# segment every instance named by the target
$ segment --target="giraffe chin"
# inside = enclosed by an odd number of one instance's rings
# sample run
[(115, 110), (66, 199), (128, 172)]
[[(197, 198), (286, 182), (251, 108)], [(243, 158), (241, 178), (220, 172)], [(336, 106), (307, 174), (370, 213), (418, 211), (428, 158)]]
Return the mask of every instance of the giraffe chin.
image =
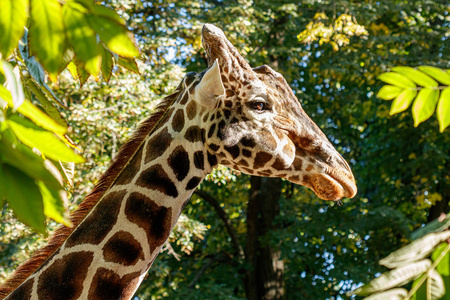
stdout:
[(337, 201), (345, 197), (350, 198), (354, 197), (356, 193), (356, 186), (353, 181), (342, 177), (336, 178), (338, 176), (331, 176), (327, 174), (314, 174), (309, 176), (309, 183), (308, 187), (312, 189), (318, 197), (324, 200), (331, 201)]

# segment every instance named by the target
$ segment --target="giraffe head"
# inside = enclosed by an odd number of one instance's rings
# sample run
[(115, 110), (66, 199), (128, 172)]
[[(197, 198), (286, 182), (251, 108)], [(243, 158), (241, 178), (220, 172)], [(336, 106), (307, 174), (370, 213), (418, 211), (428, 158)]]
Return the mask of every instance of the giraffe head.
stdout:
[(201, 79), (190, 87), (190, 99), (203, 106), (202, 128), (206, 128), (204, 141), (208, 148), (208, 154), (219, 163), (252, 175), (284, 178), (297, 184), (303, 185), (313, 190), (318, 197), (327, 200), (338, 200), (344, 197), (353, 197), (356, 193), (355, 181), (349, 166), (328, 140), (316, 124), (307, 116), (287, 82), (281, 75), (265, 65), (252, 69), (225, 36), (222, 30), (210, 24), (205, 24), (202, 31), (202, 42), (207, 54), (208, 69), (200, 75)]

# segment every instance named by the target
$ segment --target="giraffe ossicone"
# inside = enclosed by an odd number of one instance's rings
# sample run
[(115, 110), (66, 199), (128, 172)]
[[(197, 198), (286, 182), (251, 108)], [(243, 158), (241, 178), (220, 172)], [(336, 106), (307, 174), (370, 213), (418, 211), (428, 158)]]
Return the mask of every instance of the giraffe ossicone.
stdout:
[(338, 200), (344, 197), (353, 197), (356, 193), (355, 180), (349, 167), (318, 127), (304, 112), (298, 100), (284, 78), (266, 65), (252, 69), (220, 29), (207, 23), (202, 30), (202, 42), (207, 53), (208, 69), (200, 73), (188, 72), (174, 93), (165, 98), (155, 114), (141, 124), (132, 138), (120, 150), (115, 160), (91, 193), (72, 216), (73, 228), (60, 228), (46, 246), (16, 270), (12, 277), (0, 287), (0, 299), (131, 299), (164, 244), (177, 221), (182, 209), (198, 185), (219, 163), (247, 174), (261, 176), (280, 177), (312, 189), (321, 199)]

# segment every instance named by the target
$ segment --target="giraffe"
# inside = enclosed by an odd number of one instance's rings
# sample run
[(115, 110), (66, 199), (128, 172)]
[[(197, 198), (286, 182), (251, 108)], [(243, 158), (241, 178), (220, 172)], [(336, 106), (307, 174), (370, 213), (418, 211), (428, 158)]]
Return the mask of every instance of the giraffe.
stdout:
[(16, 270), (12, 277), (0, 287), (0, 299), (131, 299), (168, 237), (194, 190), (214, 167), (221, 164), (251, 175), (283, 178), (312, 189), (320, 199), (335, 201), (356, 195), (355, 181), (349, 166), (317, 126), (304, 112), (298, 100), (284, 78), (266, 65), (252, 69), (220, 29), (209, 23), (202, 27), (202, 43), (207, 55), (208, 68), (201, 73), (189, 72), (172, 94), (163, 99), (156, 112), (140, 124), (133, 137), (122, 147), (114, 161), (95, 187), (72, 216), (73, 228), (61, 227), (47, 245)]

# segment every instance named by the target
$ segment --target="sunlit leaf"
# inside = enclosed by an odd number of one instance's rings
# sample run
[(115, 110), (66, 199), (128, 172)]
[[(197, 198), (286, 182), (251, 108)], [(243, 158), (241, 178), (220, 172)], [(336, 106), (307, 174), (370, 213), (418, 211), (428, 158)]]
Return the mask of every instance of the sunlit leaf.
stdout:
[(443, 70), (435, 67), (429, 66), (419, 66), (418, 69), (434, 78), (435, 79), (443, 84), (448, 85), (450, 85), (450, 74), (447, 73)]
[(411, 67), (401, 66), (396, 67), (392, 68), (392, 70), (401, 74), (405, 76), (416, 84), (427, 87), (437, 87), (438, 83), (432, 78), (424, 73), (418, 70)]
[(29, 148), (18, 142), (14, 141), (15, 137), (10, 128), (2, 132), (2, 139), (0, 145), (0, 162), (10, 165), (20, 170), (29, 176), (37, 180), (43, 181), (49, 188), (57, 190), (63, 188), (59, 179), (60, 175), (56, 177), (51, 163), (47, 160), (42, 159), (41, 157), (37, 155)]
[(375, 292), (383, 291), (394, 287), (401, 286), (413, 280), (426, 271), (431, 265), (431, 261), (427, 259), (421, 261), (410, 264), (390, 271), (382, 274), (380, 277), (374, 279), (362, 287), (357, 289), (352, 293), (361, 296), (365, 296)]
[(80, 163), (85, 161), (81, 156), (76, 154), (51, 132), (44, 130), (40, 130), (36, 128), (28, 127), (26, 120), (22, 120), (19, 124), (17, 118), (15, 121), (9, 120), (8, 124), (20, 140), (29, 147), (36, 148), (46, 156), (54, 160), (59, 160), (67, 162), (71, 162)]
[(30, 53), (35, 55), (47, 71), (52, 74), (57, 74), (64, 52), (65, 46), (65, 40), (64, 27), (62, 17), (62, 8), (60, 2), (57, 0), (48, 0), (44, 1), (40, 0), (30, 0), (31, 9), (30, 10), (30, 25), (28, 37)]
[(9, 165), (3, 164), (1, 168), (0, 179), (3, 183), (6, 189), (3, 193), (15, 215), (21, 222), (29, 226), (40, 233), (45, 233), (45, 217), (43, 210), (42, 198), (39, 189), (33, 179), (31, 178), (21, 171)]
[[(434, 250), (431, 257), (433, 261), (436, 261), (438, 258), (441, 259), (439, 263), (436, 267), (436, 270), (442, 275), (446, 276), (450, 276), (450, 253), (447, 248), (448, 247), (448, 243), (444, 242), (434, 249)], [(443, 255), (443, 257), (440, 256)], [(445, 252), (442, 251), (447, 251)]]
[(28, 18), (28, 0), (2, 0), (0, 6), (1, 4), (0, 31), (0, 52), (4, 58), (8, 57), (16, 47), (23, 33), (26, 22)]
[(445, 231), (440, 233), (431, 233), (421, 238), (416, 240), (400, 249), (393, 252), (386, 257), (380, 260), (380, 264), (390, 268), (394, 268), (403, 266), (408, 264), (412, 262), (420, 260), (426, 257), (433, 251), (436, 246), (446, 239), (450, 238), (450, 231)]
[[(9, 103), (14, 110), (21, 106), (25, 99), (22, 84), (19, 77), (15, 74), (13, 69), (11, 65), (6, 61), (0, 60), (0, 62), (2, 65), (4, 74), (6, 79), (6, 83), (5, 88), (10, 92), (12, 103), (13, 104)], [(7, 102), (9, 100), (3, 99)]]
[(447, 88), (443, 90), (442, 89), (441, 93), (436, 112), (437, 112), (437, 117), (439, 124), (440, 128), (440, 132), (443, 132), (450, 124), (450, 88)]
[(133, 58), (138, 56), (139, 52), (136, 47), (133, 41), (133, 37), (129, 34), (125, 26), (111, 19), (102, 16), (98, 16), (88, 15), (87, 18), (91, 26), (100, 37), (101, 41), (107, 46), (109, 50), (123, 57)]
[(119, 57), (118, 62), (118, 64), (127, 69), (138, 74), (140, 74), (137, 64), (135, 60), (136, 59), (132, 59)]
[(84, 64), (87, 71), (95, 77), (99, 76), (101, 60), (100, 51), (100, 46), (98, 45), (96, 35), (94, 31), (90, 26), (86, 18), (86, 14), (88, 11), (84, 6), (79, 3), (73, 1), (69, 1), (63, 7), (63, 16), (69, 43), (73, 48), (78, 59)]
[(62, 190), (57, 191), (48, 189), (48, 187), (42, 182), (38, 181), (37, 185), (41, 193), (43, 202), (43, 210), (45, 215), (50, 218), (59, 223), (61, 223), (71, 228), (72, 224), (68, 218), (67, 211), (67, 200), (66, 191)]
[(409, 79), (403, 75), (393, 72), (388, 72), (382, 74), (378, 76), (378, 79), (389, 84), (399, 87), (404, 88), (408, 88), (413, 89), (417, 87), (414, 83), (414, 82)]
[(102, 62), (101, 67), (103, 78), (106, 82), (109, 82), (112, 72), (113, 66), (112, 54), (106, 49), (103, 46), (102, 49)]
[(390, 100), (398, 96), (403, 89), (396, 86), (388, 85), (386, 85), (382, 87), (376, 96), (384, 100)]
[(418, 92), (415, 90), (405, 89), (404, 91), (399, 94), (393, 102), (391, 106), (390, 115), (392, 115), (403, 111), (407, 109)]
[(76, 69), (76, 73), (80, 83), (80, 86), (83, 86), (89, 78), (90, 76), (90, 74), (86, 72), (84, 64), (76, 58), (75, 61)]
[(414, 103), (412, 107), (412, 112), (414, 120), (414, 126), (418, 126), (422, 122), (426, 120), (433, 115), (436, 108), (437, 100), (438, 102), (439, 93), (437, 90), (429, 88), (425, 88), (420, 90)]

